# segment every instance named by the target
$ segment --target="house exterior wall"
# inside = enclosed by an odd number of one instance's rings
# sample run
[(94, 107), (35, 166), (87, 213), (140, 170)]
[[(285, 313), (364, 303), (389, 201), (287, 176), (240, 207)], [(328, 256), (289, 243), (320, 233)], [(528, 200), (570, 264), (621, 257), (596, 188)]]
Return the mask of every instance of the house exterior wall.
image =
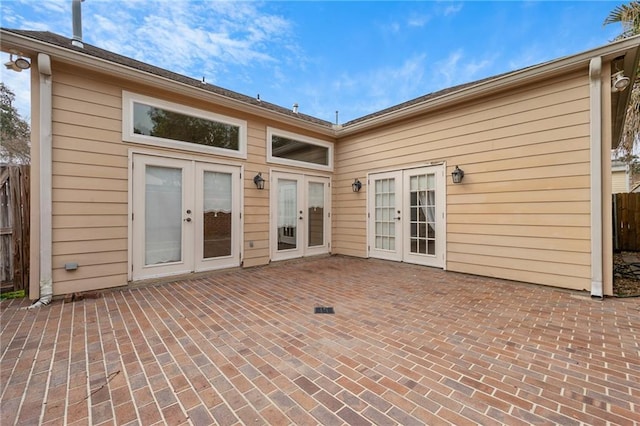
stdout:
[[(323, 140), (327, 138), (252, 115), (123, 80), (54, 62), (53, 67), (53, 231), (53, 278), (55, 295), (126, 285), (128, 280), (129, 220), (128, 192), (130, 175), (129, 162), (131, 149), (171, 156), (176, 155), (195, 160), (243, 166), (243, 267), (262, 265), (269, 262), (269, 184), (261, 192), (254, 187), (253, 178), (260, 171), (268, 181), (271, 166), (266, 163), (266, 147), (267, 127), (271, 126)], [(122, 90), (129, 91), (241, 119), (247, 121), (247, 159), (240, 159), (139, 145), (122, 141)], [(77, 262), (80, 266), (76, 271), (66, 271), (63, 266), (68, 262)], [(277, 170), (298, 171), (305, 169), (277, 165)]]
[[(356, 177), (364, 182), (368, 173), (443, 162), (447, 164), (446, 207), (446, 269), (455, 271), (582, 290), (590, 288), (590, 190), (589, 79), (586, 71), (571, 73), (430, 113), (420, 117), (342, 139), (337, 144), (333, 219), (334, 253), (367, 257), (366, 216), (366, 187), (358, 194), (351, 193), (350, 185)], [(454, 185), (449, 175), (457, 164), (465, 171), (463, 183)]]
[(613, 194), (620, 193), (626, 193), (630, 191), (629, 184), (629, 177), (626, 168), (616, 167), (612, 169), (611, 178), (611, 186)]

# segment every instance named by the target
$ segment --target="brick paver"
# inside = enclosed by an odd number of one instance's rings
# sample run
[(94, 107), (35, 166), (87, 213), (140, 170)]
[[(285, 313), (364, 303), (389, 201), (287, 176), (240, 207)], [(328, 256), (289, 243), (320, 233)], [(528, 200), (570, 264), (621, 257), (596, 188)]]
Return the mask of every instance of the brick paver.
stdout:
[[(9, 300), (0, 303), (0, 424), (291, 424), (363, 425), (374, 424), (640, 424), (640, 298), (593, 300), (581, 293), (453, 273), (413, 265), (335, 256), (286, 262), (259, 268), (219, 272), (180, 282), (103, 292), (100, 298), (71, 301), (57, 300), (47, 307), (26, 311), (27, 300)], [(316, 306), (333, 306), (336, 314), (313, 314)]]

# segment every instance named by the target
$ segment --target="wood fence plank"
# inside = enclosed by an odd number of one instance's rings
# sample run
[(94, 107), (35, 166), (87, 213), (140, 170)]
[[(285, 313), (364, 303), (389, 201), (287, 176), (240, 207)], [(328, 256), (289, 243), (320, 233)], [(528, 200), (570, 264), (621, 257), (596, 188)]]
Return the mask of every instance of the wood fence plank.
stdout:
[[(3, 289), (16, 290), (27, 290), (29, 279), (29, 258), (30, 208), (29, 185), (30, 165), (6, 166), (0, 167), (0, 226), (3, 230), (0, 240), (0, 277)], [(9, 283), (11, 287), (4, 286)]]
[(640, 251), (640, 193), (621, 193), (612, 195), (615, 199), (613, 204), (615, 209), (614, 215), (617, 234), (617, 243), (613, 246), (623, 251)]

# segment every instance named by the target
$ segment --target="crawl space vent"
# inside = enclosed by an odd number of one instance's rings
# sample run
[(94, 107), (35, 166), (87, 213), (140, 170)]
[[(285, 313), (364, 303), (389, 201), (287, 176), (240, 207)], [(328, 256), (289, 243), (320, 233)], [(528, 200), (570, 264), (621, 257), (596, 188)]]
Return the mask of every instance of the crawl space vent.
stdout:
[(317, 314), (334, 314), (335, 312), (333, 307), (323, 307), (319, 306), (314, 308), (314, 313)]

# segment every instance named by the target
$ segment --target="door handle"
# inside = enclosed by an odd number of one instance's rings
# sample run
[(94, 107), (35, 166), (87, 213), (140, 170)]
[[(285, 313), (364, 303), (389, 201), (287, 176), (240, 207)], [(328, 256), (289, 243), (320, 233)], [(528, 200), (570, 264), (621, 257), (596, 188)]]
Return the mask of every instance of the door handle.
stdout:
[(184, 221), (186, 222), (190, 222), (193, 220), (190, 218), (185, 218)]

